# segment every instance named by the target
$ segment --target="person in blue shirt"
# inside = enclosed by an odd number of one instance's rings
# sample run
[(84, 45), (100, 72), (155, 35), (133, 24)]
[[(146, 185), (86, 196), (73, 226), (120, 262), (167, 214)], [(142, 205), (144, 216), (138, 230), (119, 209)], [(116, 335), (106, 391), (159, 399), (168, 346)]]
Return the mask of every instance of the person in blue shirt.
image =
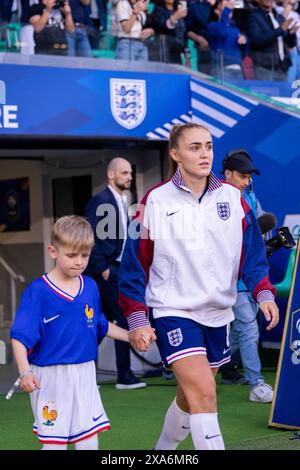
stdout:
[[(259, 309), (258, 305), (245, 285), (242, 280), (239, 280), (237, 286), (238, 291), (237, 300), (233, 308), (235, 319), (231, 324), (230, 341), (230, 347), (232, 356), (240, 350), (241, 361), (245, 372), (246, 380), (250, 386), (250, 393), (249, 397), (250, 401), (267, 403), (272, 401), (273, 397), (273, 391), (271, 386), (265, 383), (261, 371), (261, 364), (258, 351), (259, 331), (257, 317)], [(250, 156), (244, 149), (238, 149), (228, 153), (223, 162), (223, 172), (227, 181), (237, 187), (250, 207), (256, 218), (262, 215), (263, 211), (254, 193), (251, 189), (251, 181), (253, 173), (259, 175), (259, 171), (254, 167)]]
[(48, 273), (32, 282), (24, 292), (11, 331), (12, 345), (20, 376), (20, 387), (30, 394), (31, 404), (35, 420), (33, 428), (43, 446), (43, 450), (66, 450), (69, 443), (73, 443), (78, 450), (98, 450), (98, 432), (109, 429), (110, 425), (101, 401), (96, 380), (95, 362), (97, 358), (99, 340), (105, 336), (129, 342), (129, 336), (127, 331), (107, 321), (102, 311), (97, 285), (91, 278), (82, 275), (87, 266), (91, 250), (94, 244), (94, 234), (91, 226), (84, 218), (77, 216), (66, 216), (57, 220), (52, 229), (51, 244), (48, 249), (51, 257), (55, 262), (55, 267)]
[[(242, 68), (242, 60), (248, 49), (248, 40), (245, 34), (242, 34), (232, 16), (234, 5), (234, 0), (221, 0), (218, 4), (215, 13), (219, 16), (219, 21), (211, 21), (208, 26), (208, 40), (210, 45), (213, 63), (216, 69), (215, 76), (223, 75), (225, 80), (236, 79), (243, 79)], [(217, 70), (222, 66), (223, 70)]]

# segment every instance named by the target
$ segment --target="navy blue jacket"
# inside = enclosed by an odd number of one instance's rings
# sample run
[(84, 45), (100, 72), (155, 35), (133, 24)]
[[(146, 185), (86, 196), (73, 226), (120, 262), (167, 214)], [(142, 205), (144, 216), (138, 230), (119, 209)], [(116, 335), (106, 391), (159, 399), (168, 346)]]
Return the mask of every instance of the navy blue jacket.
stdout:
[[(259, 8), (248, 13), (247, 22), (247, 34), (250, 40), (250, 52), (255, 64), (267, 68), (280, 68), (285, 71), (286, 71), (291, 64), (291, 61), (289, 56), (288, 47), (294, 47), (296, 43), (296, 35), (288, 32), (284, 32), (279, 28), (274, 29), (271, 19), (266, 11)], [(277, 39), (279, 36), (283, 36), (285, 57), (283, 62), (280, 61), (278, 51), (278, 43)], [(280, 25), (284, 22), (284, 17), (278, 14), (273, 10), (274, 16)]]
[[(110, 264), (116, 260), (122, 252), (123, 240), (119, 235), (120, 224), (119, 217), (119, 208), (112, 192), (107, 186), (105, 190), (97, 194), (89, 200), (85, 209), (85, 215), (87, 219), (93, 227), (95, 238), (95, 245), (92, 251), (87, 271), (92, 277), (99, 276), (105, 270), (110, 267)], [(112, 230), (109, 237), (105, 239), (100, 239), (97, 235), (97, 225), (105, 218), (109, 225), (105, 225), (105, 231)], [(100, 217), (96, 215), (97, 208), (103, 204), (110, 205), (110, 217), (108, 217), (108, 211), (104, 212)]]
[(189, 4), (187, 17), (185, 18), (186, 28), (186, 32), (193, 32), (203, 37), (207, 38), (207, 28), (210, 20), (211, 14), (211, 7), (210, 3), (205, 0), (201, 1), (199, 0), (191, 4)]
[(222, 13), (219, 21), (211, 21), (208, 26), (208, 33), (209, 43), (212, 51), (222, 51), (224, 58), (224, 65), (233, 64), (238, 64), (242, 63), (243, 56), (243, 52), (247, 53), (248, 47), (248, 43), (244, 46), (240, 46), (238, 43), (238, 39), (241, 32), (232, 18), (232, 10), (226, 7), (225, 7)]

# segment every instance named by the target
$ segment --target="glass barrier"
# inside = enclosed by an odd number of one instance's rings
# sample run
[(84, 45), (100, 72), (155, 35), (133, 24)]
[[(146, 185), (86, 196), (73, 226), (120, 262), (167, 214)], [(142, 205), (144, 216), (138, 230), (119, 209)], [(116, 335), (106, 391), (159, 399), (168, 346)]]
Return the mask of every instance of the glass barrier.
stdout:
[[(65, 32), (51, 32), (47, 30), (40, 32), (38, 38), (34, 35), (33, 27), (29, 24), (23, 25), (17, 22), (1, 22), (0, 27), (0, 53), (9, 52), (25, 54), (44, 54), (51, 55), (88, 57), (96, 59), (115, 59), (129, 62), (134, 61), (156, 62), (181, 65), (209, 76), (223, 83), (230, 83), (242, 86), (241, 81), (247, 81), (286, 82), (291, 87), (300, 88), (294, 85), (300, 82), (300, 56), (296, 48), (291, 51), (292, 66), (283, 70), (279, 70), (275, 66), (274, 56), (258, 54), (254, 57), (246, 56), (242, 58), (225, 54), (220, 50), (215, 51), (200, 49), (190, 38), (185, 42), (181, 42), (173, 35), (153, 35), (153, 30), (144, 35), (143, 39), (131, 37), (117, 37), (108, 31), (100, 31), (100, 28), (75, 23), (75, 31), (71, 33)], [(256, 62), (266, 65), (263, 67), (257, 66)], [(281, 96), (279, 91), (277, 96)]]

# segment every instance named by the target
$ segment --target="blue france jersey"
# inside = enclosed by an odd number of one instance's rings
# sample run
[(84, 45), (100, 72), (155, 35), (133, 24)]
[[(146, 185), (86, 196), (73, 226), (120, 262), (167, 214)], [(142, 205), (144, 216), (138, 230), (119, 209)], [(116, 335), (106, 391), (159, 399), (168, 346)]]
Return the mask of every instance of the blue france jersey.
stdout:
[(108, 322), (102, 311), (98, 289), (94, 280), (88, 277), (79, 276), (80, 284), (78, 294), (74, 297), (64, 292), (49, 280), (46, 274), (32, 283), (23, 293), (20, 305), (17, 311), (15, 320), (11, 330), (11, 337), (23, 343), (28, 350), (28, 359), (30, 363), (40, 366), (63, 364), (73, 364), (96, 360), (99, 340), (108, 334)]

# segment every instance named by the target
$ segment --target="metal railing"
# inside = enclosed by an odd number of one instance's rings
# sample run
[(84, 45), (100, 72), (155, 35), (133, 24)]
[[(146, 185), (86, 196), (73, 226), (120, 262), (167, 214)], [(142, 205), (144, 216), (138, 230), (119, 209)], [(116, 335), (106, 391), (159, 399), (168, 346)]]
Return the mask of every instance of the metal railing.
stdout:
[(10, 277), (10, 301), (11, 317), (10, 317), (12, 321), (14, 320), (17, 304), (17, 302), (16, 281), (23, 283), (25, 282), (25, 279), (23, 275), (17, 274), (15, 272), (1, 256), (0, 257), (0, 264), (9, 275)]

